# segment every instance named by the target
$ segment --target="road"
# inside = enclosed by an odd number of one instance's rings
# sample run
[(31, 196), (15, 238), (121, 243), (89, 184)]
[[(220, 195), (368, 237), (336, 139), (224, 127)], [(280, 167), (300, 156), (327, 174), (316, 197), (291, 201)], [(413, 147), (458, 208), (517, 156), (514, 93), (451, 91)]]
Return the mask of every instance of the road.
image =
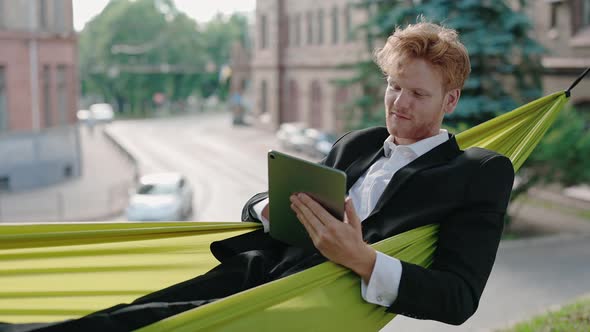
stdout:
[(267, 167), (266, 156), (269, 149), (278, 149), (278, 143), (273, 133), (250, 127), (232, 126), (230, 115), (226, 113), (205, 113), (178, 117), (141, 120), (119, 121), (112, 123), (108, 131), (138, 159), (141, 174), (165, 171), (176, 171), (186, 175), (195, 190), (194, 201), (194, 214), (192, 219), (200, 221), (239, 221), (243, 204), (254, 194), (267, 189)]
[(566, 234), (542, 238), (502, 241), (494, 267), (476, 313), (465, 323), (458, 327), (431, 321), (421, 321), (399, 316), (381, 331), (383, 332), (406, 331), (434, 332), (457, 331), (487, 331), (508, 326), (544, 312), (550, 308), (563, 305), (579, 297), (590, 293), (590, 234)]

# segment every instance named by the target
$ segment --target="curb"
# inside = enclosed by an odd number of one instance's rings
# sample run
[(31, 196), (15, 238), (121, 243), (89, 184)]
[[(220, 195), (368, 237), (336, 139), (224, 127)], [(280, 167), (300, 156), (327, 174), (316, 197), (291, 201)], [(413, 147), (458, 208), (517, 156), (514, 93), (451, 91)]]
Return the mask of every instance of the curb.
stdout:
[(103, 136), (108, 140), (121, 152), (129, 159), (133, 165), (134, 171), (133, 170), (134, 175), (134, 179), (136, 184), (140, 177), (139, 163), (137, 159), (134, 154), (129, 151), (124, 145), (120, 143), (110, 131), (109, 128), (105, 127), (102, 132)]
[(561, 234), (540, 236), (528, 238), (512, 240), (505, 240), (500, 242), (499, 249), (511, 249), (541, 245), (551, 244), (556, 243), (566, 242), (577, 239), (581, 239), (586, 238), (590, 239), (590, 234), (563, 233)]

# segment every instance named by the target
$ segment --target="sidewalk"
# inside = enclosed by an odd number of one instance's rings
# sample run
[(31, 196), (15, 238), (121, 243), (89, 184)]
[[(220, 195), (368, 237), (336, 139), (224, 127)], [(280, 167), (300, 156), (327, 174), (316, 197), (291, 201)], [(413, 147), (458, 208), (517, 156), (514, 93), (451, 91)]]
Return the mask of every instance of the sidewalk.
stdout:
[(71, 221), (101, 221), (120, 215), (126, 207), (128, 198), (128, 189), (134, 185), (136, 170), (134, 162), (118, 148), (103, 132), (103, 126), (96, 126), (93, 131), (89, 131), (87, 127), (80, 126), (80, 139), (82, 158), (82, 174), (79, 178), (49, 187), (28, 191), (12, 193), (1, 193), (0, 198), (0, 222), (48, 222)]
[(523, 197), (509, 206), (509, 212), (513, 219), (510, 230), (516, 233), (520, 233), (534, 235), (553, 234), (557, 233), (564, 234), (590, 234), (590, 201), (569, 197), (565, 195), (560, 187), (556, 186), (548, 186), (540, 188), (533, 188)]

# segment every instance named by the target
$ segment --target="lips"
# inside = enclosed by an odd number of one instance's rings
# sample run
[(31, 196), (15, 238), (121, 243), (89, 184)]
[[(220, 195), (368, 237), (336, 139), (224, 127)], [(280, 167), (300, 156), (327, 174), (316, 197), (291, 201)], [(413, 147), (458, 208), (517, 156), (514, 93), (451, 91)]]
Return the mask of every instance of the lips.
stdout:
[(406, 120), (410, 120), (410, 117), (408, 115), (402, 114), (398, 112), (391, 112), (392, 115), (397, 118)]

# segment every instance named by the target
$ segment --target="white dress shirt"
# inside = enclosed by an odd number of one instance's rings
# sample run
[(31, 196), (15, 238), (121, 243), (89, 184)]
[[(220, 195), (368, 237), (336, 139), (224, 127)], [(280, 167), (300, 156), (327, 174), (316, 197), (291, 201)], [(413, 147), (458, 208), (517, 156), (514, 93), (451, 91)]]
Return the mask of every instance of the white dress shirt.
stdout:
[[(396, 145), (393, 141), (393, 137), (389, 136), (384, 143), (384, 156), (375, 162), (355, 183), (348, 192), (361, 222), (365, 220), (373, 210), (393, 176), (397, 171), (424, 154), (448, 140), (448, 132), (442, 128), (438, 134), (409, 145)], [(388, 307), (397, 299), (402, 270), (401, 262), (397, 259), (377, 251), (376, 261), (368, 284), (361, 279), (361, 295), (365, 301), (375, 304)], [(262, 221), (265, 233), (269, 231), (269, 222), (262, 216), (261, 212), (268, 203), (268, 198), (253, 206), (256, 216)]]

